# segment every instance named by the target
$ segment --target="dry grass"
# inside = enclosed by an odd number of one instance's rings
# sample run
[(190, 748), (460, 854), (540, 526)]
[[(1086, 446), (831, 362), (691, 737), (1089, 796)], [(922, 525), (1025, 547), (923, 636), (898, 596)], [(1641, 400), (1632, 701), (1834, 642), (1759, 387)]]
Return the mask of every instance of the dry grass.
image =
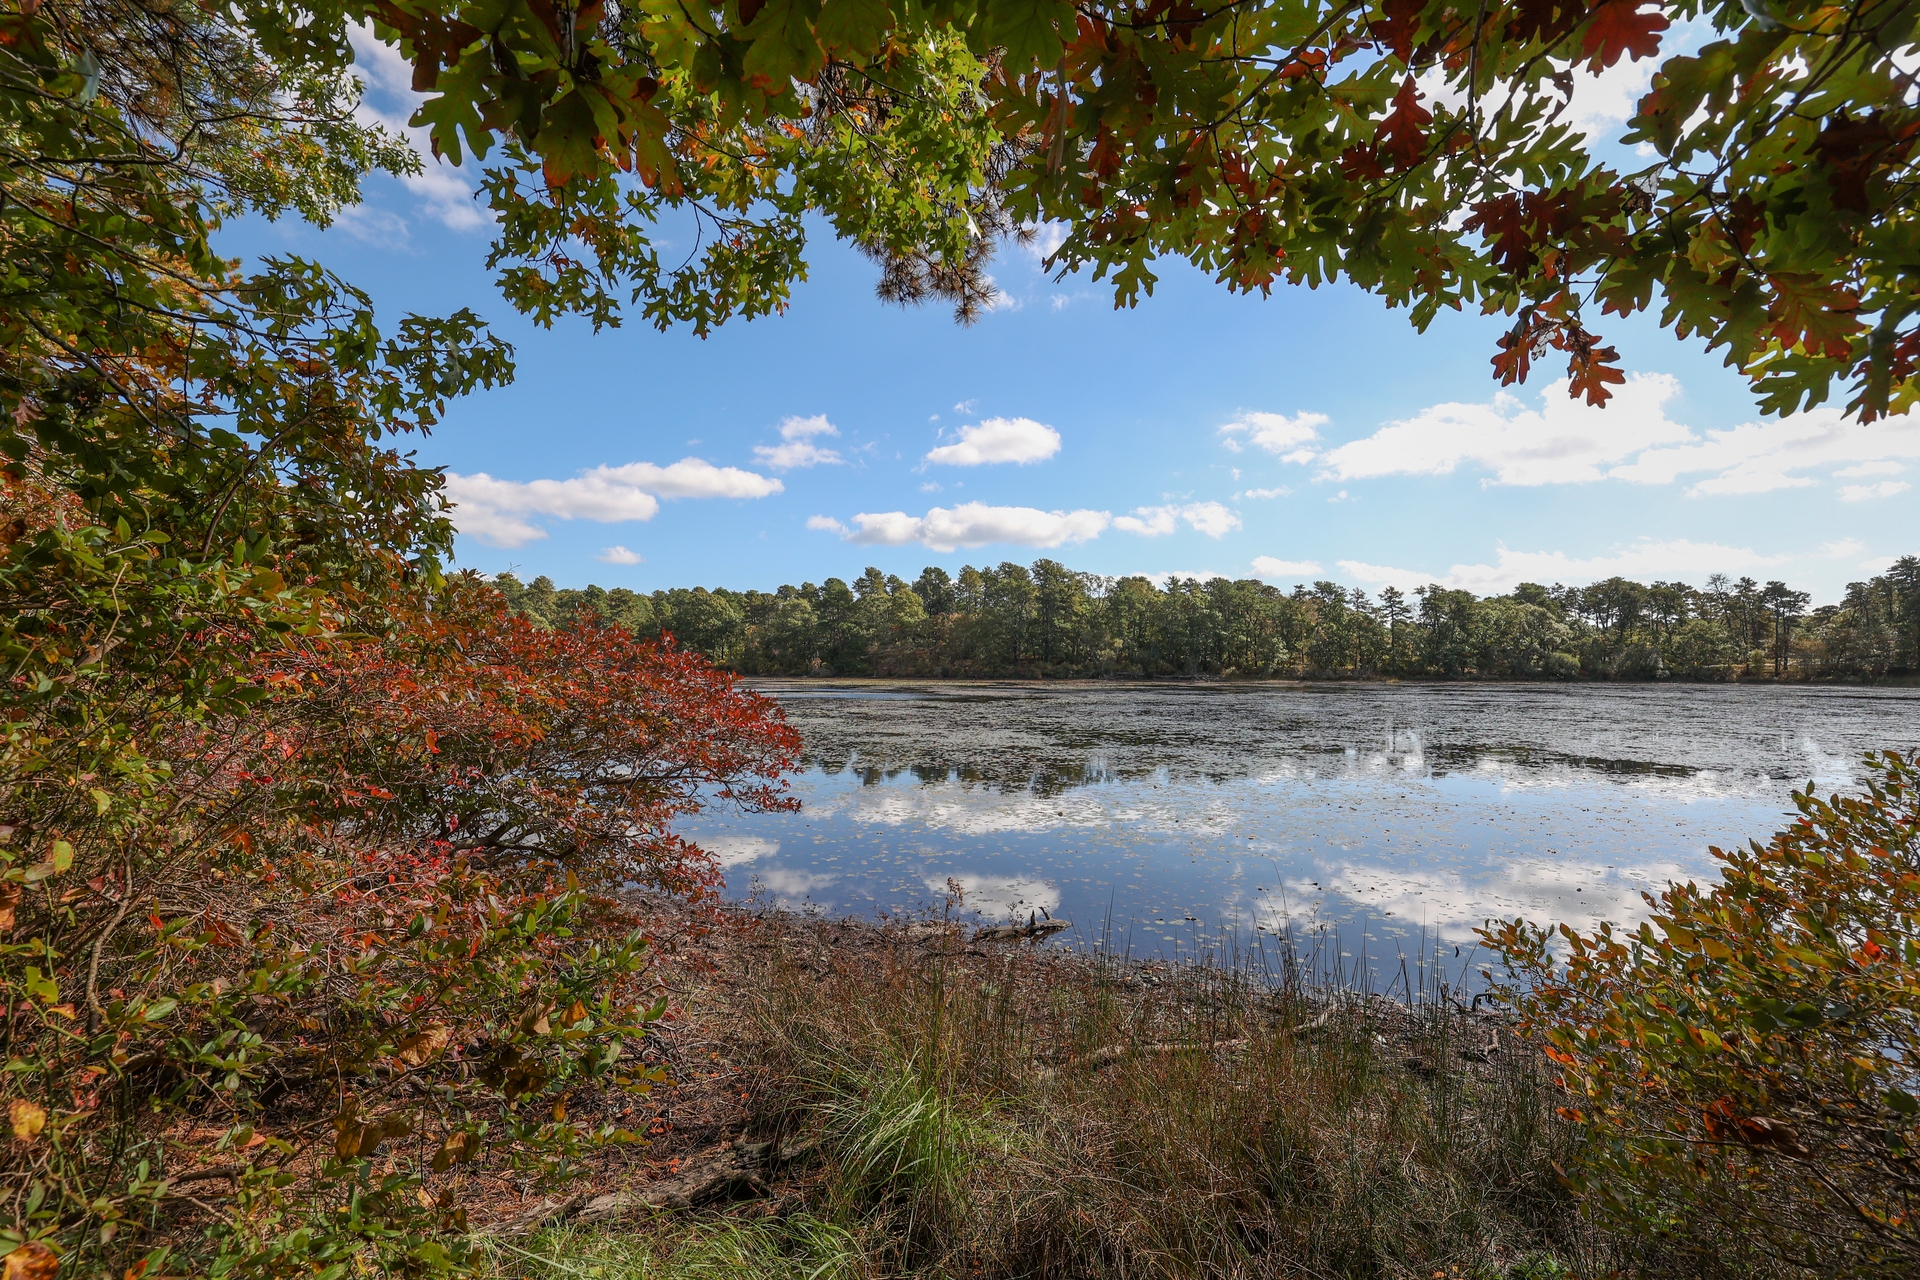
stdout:
[(814, 1152), (778, 1177), (771, 1196), (718, 1214), (666, 1214), (612, 1236), (553, 1232), (501, 1259), (511, 1274), (693, 1277), (724, 1256), (741, 1277), (1049, 1277), (1127, 1280), (1185, 1276), (1501, 1280), (1701, 1274), (1594, 1226), (1557, 1177), (1576, 1141), (1545, 1063), (1493, 1018), (1466, 1013), (1431, 990), (1397, 1000), (1215, 966), (1155, 967), (1024, 945), (982, 947), (932, 925), (887, 929), (770, 916), (729, 935), (688, 1000), (686, 1021), (726, 1048), (718, 1078), (748, 1133)]

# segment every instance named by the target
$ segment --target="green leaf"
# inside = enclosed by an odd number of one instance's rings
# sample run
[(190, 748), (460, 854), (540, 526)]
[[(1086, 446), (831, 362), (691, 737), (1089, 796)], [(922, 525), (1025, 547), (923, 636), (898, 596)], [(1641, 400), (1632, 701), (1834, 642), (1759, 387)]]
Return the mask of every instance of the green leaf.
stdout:
[(1051, 69), (1059, 60), (1065, 36), (1075, 29), (1074, 7), (1058, 0), (989, 0), (986, 17), (989, 41), (1005, 49), (1008, 63), (1015, 68), (1034, 66)]
[(742, 33), (751, 43), (741, 66), (745, 77), (776, 93), (784, 91), (792, 80), (810, 80), (822, 67), (825, 56), (813, 31), (813, 19), (819, 12), (818, 0), (769, 0)]
[(864, 60), (878, 50), (893, 24), (893, 16), (888, 0), (823, 0), (815, 33), (828, 54)]

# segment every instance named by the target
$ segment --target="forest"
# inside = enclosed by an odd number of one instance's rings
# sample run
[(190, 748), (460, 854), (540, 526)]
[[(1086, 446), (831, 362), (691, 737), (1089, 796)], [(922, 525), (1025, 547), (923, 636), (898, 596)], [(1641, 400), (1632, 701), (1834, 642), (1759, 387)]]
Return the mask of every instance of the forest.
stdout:
[(1780, 582), (1712, 575), (1703, 586), (1611, 578), (1583, 587), (1522, 583), (1508, 594), (1484, 597), (1438, 585), (1370, 593), (1325, 580), (1287, 590), (1254, 579), (1111, 577), (1076, 571), (1050, 559), (949, 572), (928, 566), (912, 584), (871, 566), (851, 583), (835, 577), (767, 592), (682, 587), (645, 594), (618, 588), (559, 589), (544, 575), (524, 584), (508, 573), (493, 580), (516, 613), (552, 627), (586, 614), (649, 639), (664, 634), (739, 674), (944, 677), (1309, 677), (1881, 680), (1920, 672), (1920, 558), (1906, 555), (1881, 574), (1848, 585), (1842, 602), (1812, 607), (1810, 594)]

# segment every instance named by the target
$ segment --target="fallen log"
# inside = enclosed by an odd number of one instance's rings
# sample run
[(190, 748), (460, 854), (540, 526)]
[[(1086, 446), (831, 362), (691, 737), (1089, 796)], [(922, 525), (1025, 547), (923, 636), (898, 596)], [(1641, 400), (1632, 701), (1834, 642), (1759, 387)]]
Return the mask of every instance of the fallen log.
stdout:
[(1095, 1050), (1081, 1058), (1070, 1061), (1067, 1065), (1084, 1067), (1090, 1070), (1098, 1070), (1130, 1056), (1141, 1055), (1162, 1055), (1187, 1052), (1209, 1052), (1238, 1049), (1249, 1043), (1246, 1037), (1234, 1039), (1212, 1042), (1155, 1042), (1139, 1045), (1114, 1045)]
[(980, 928), (974, 935), (974, 942), (1019, 940), (1045, 938), (1071, 927), (1070, 922), (1050, 919), (1036, 920), (1031, 918), (1024, 926), (1018, 923)]
[(711, 1202), (766, 1192), (762, 1176), (770, 1144), (749, 1142), (744, 1138), (710, 1148), (687, 1159), (671, 1176), (642, 1186), (600, 1195), (586, 1202), (576, 1215), (580, 1222), (608, 1221), (641, 1209), (684, 1209)]

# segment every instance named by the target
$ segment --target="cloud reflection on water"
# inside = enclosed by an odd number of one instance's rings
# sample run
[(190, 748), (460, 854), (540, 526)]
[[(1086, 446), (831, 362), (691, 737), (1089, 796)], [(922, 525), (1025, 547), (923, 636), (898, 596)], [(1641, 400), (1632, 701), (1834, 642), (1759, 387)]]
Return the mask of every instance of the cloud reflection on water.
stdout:
[(964, 887), (967, 912), (998, 920), (1042, 909), (1072, 919), (1082, 943), (1110, 930), (1137, 945), (1193, 950), (1256, 930), (1335, 928), (1378, 953), (1423, 935), (1463, 946), (1488, 917), (1520, 915), (1590, 928), (1603, 919), (1630, 924), (1646, 911), (1639, 895), (1671, 879), (1714, 875), (1706, 847), (1766, 835), (1781, 822), (1791, 784), (1848, 785), (1859, 751), (1917, 736), (1920, 696), (1914, 691), (1509, 686), (1176, 689), (947, 686), (905, 698), (837, 700), (816, 685), (786, 704), (812, 762), (796, 781), (800, 814), (708, 816), (688, 831), (726, 864), (733, 893), (756, 883), (779, 902), (837, 912), (941, 910), (949, 877)]

